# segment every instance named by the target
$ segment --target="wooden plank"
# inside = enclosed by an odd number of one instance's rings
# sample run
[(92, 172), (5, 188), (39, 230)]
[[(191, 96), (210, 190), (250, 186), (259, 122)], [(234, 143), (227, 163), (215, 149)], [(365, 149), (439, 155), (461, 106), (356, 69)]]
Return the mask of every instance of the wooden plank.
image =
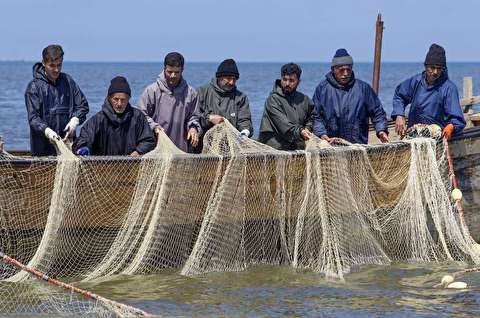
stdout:
[[(463, 98), (460, 100), (460, 104), (462, 107), (475, 105), (476, 104), (480, 104), (480, 96), (474, 96), (467, 98)], [(465, 108), (464, 111), (465, 113)]]

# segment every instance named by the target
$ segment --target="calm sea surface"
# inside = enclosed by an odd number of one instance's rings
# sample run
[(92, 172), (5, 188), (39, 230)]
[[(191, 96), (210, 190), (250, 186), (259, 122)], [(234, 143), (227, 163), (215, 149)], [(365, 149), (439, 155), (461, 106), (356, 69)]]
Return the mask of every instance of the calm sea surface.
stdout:
[[(106, 297), (133, 305), (150, 312), (164, 316), (195, 317), (480, 317), (480, 273), (471, 273), (460, 278), (472, 287), (466, 290), (440, 290), (431, 288), (446, 274), (462, 269), (465, 265), (453, 264), (429, 264), (423, 265), (395, 264), (391, 266), (368, 266), (346, 276), (346, 283), (328, 281), (321, 275), (285, 267), (258, 266), (244, 272), (232, 273), (213, 273), (192, 278), (179, 275), (176, 270), (168, 270), (156, 275), (144, 276), (120, 276), (78, 285)], [(134, 105), (146, 85), (155, 80), (163, 66), (159, 63), (72, 63), (66, 62), (63, 70), (72, 75), (88, 98), (91, 108), (89, 116), (100, 110), (110, 79), (117, 75), (125, 75), (132, 86)], [(31, 72), (32, 63), (20, 62), (0, 62), (0, 134), (5, 140), (9, 149), (29, 149), (29, 133), (23, 96), (25, 88), (32, 77)], [(237, 85), (250, 98), (254, 127), (258, 130), (264, 102), (273, 85), (274, 79), (279, 76), (280, 63), (239, 63), (241, 77)], [(382, 65), (381, 88), (380, 97), (388, 114), (391, 114), (391, 101), (396, 84), (423, 69), (421, 63), (387, 63)], [(480, 95), (480, 63), (449, 63), (449, 75), (461, 90), (464, 76), (472, 76), (474, 80), (474, 94)], [(325, 63), (300, 63), (303, 70), (302, 81), (299, 90), (311, 96), (315, 87), (329, 69), (329, 65)], [(216, 63), (191, 63), (186, 65), (184, 76), (195, 88), (208, 82), (216, 71)], [(371, 82), (372, 64), (361, 63), (354, 66), (357, 78)]]
[[(132, 88), (132, 105), (136, 105), (137, 100), (147, 85), (154, 81), (163, 67), (161, 63), (79, 63), (65, 62), (63, 71), (73, 76), (85, 94), (90, 104), (90, 116), (99, 111), (104, 100), (111, 78), (117, 75), (123, 75), (127, 78)], [(8, 149), (29, 149), (29, 130), (24, 102), (24, 92), (28, 83), (32, 78), (32, 62), (0, 62), (0, 135), (5, 139)], [(280, 68), (283, 63), (239, 63), (240, 79), (237, 83), (238, 88), (249, 96), (254, 126), (257, 135), (265, 101), (273, 86), (274, 80), (279, 77)], [(417, 73), (422, 71), (422, 63), (383, 63), (382, 68), (380, 90), (380, 98), (389, 117), (391, 113), (391, 103), (395, 87), (403, 80)], [(457, 85), (461, 95), (464, 76), (472, 76), (474, 83), (474, 95), (480, 95), (480, 63), (449, 63), (449, 76)], [(303, 70), (302, 79), (299, 90), (311, 97), (317, 84), (322, 80), (330, 67), (328, 63), (299, 63)], [(184, 77), (191, 86), (198, 87), (210, 81), (216, 72), (217, 63), (188, 63), (185, 68)], [(371, 83), (372, 75), (372, 63), (358, 63), (354, 65), (356, 77)]]
[(370, 266), (361, 268), (358, 272), (347, 275), (345, 283), (328, 281), (316, 273), (298, 271), (287, 267), (256, 267), (244, 272), (226, 273), (215, 273), (192, 278), (184, 277), (172, 271), (150, 276), (118, 276), (102, 282), (91, 282), (80, 286), (100, 294), (132, 305), (152, 313), (165, 316), (192, 317), (443, 317), (480, 317), (480, 273), (470, 273), (460, 279), (473, 287), (466, 290), (436, 289), (432, 288), (447, 273), (451, 273), (462, 267), (451, 264), (430, 264), (422, 266), (403, 264), (388, 266)]

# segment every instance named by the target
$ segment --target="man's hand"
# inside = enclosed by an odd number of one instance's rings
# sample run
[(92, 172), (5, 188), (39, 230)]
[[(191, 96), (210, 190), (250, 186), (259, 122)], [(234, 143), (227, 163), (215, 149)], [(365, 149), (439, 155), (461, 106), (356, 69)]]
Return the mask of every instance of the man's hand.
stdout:
[(400, 138), (401, 139), (405, 136), (406, 130), (406, 124), (405, 117), (403, 116), (397, 116), (395, 122), (395, 131)]
[(187, 136), (187, 140), (189, 140), (192, 146), (195, 147), (198, 145), (199, 138), (198, 135), (197, 129), (193, 127), (191, 127), (188, 131)]
[(162, 132), (164, 132), (164, 130), (161, 126), (157, 126), (154, 128), (154, 132), (157, 136), (158, 135)]
[(388, 135), (383, 131), (382, 131), (378, 133), (378, 137), (381, 142), (384, 143), (388, 143), (389, 141)]
[(84, 147), (79, 148), (76, 153), (77, 153), (77, 155), (85, 156), (90, 155), (90, 149), (88, 147), (84, 146)]
[(248, 129), (244, 129), (240, 132), (240, 136), (242, 137), (246, 137), (248, 138), (250, 134), (250, 131)]
[(320, 139), (321, 137), (321, 139), (326, 141), (330, 143), (331, 142), (331, 138), (328, 137), (328, 135), (321, 135)]
[(66, 130), (66, 134), (63, 140), (64, 141), (66, 141), (69, 137), (73, 136), (79, 123), (79, 119), (76, 117), (72, 117), (69, 122), (64, 129), (65, 132)]
[(53, 142), (55, 140), (60, 140), (60, 138), (57, 133), (50, 128), (47, 127), (44, 132), (44, 133), (47, 138), (48, 139)]
[(215, 125), (216, 125), (224, 121), (224, 117), (223, 117), (219, 115), (209, 115), (208, 119), (210, 123), (214, 124)]
[(447, 139), (448, 142), (451, 138), (453, 134), (454, 130), (454, 128), (453, 124), (449, 123), (443, 128), (442, 132), (442, 136)]
[(303, 128), (300, 133), (302, 137), (305, 141), (311, 139), (313, 136), (312, 132), (309, 132), (311, 131), (305, 128)]
[(130, 155), (130, 156), (135, 157), (139, 157), (140, 155), (137, 151), (133, 151)]

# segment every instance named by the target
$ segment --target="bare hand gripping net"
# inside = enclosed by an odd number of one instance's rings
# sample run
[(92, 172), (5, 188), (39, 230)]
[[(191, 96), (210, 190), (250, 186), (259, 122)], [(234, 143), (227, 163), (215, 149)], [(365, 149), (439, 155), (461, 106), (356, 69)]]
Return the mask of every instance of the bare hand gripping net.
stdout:
[[(160, 134), (157, 149), (140, 158), (124, 157), (76, 157), (59, 143), (60, 155), (56, 158), (29, 158), (0, 154), (0, 251), (50, 276), (76, 281), (89, 280), (119, 274), (152, 274), (166, 268), (178, 268), (183, 275), (196, 275), (214, 271), (239, 271), (256, 264), (288, 265), (321, 273), (329, 277), (344, 279), (345, 274), (362, 264), (388, 264), (393, 261), (422, 262), (451, 260), (479, 264), (480, 250), (461, 223), (450, 197), (450, 185), (442, 143), (428, 138), (420, 138), (383, 145), (331, 145), (316, 138), (307, 142), (306, 151), (288, 152), (278, 151), (240, 135), (229, 123), (225, 122), (210, 129), (204, 139), (204, 153), (200, 155), (185, 154), (176, 148), (164, 134)], [(36, 312), (45, 313), (94, 312), (104, 304), (84, 302), (71, 310), (70, 293), (49, 296), (38, 288), (24, 288), (33, 282), (25, 271), (0, 261), (0, 274), (1, 298), (13, 301), (0, 303), (0, 313)]]

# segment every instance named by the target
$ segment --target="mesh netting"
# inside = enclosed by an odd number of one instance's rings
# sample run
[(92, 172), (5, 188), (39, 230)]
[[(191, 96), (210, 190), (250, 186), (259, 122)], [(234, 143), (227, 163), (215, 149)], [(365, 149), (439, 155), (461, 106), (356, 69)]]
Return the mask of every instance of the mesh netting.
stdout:
[[(5, 153), (0, 155), (0, 251), (52, 277), (66, 278), (71, 281), (88, 280), (119, 274), (152, 274), (166, 268), (177, 268), (185, 275), (195, 275), (213, 271), (239, 271), (255, 264), (282, 264), (310, 270), (341, 279), (351, 270), (363, 264), (388, 264), (393, 261), (424, 262), (451, 260), (480, 264), (480, 251), (464, 226), (450, 197), (451, 187), (442, 143), (430, 138), (418, 138), (386, 145), (353, 145), (340, 142), (328, 143), (316, 138), (308, 141), (306, 151), (282, 152), (242, 136), (227, 121), (210, 129), (204, 139), (204, 154), (196, 155), (181, 153), (162, 132), (155, 150), (141, 158), (125, 157), (76, 157), (59, 141), (59, 156), (55, 158), (14, 157)], [(116, 313), (102, 302), (91, 302), (67, 292), (50, 293), (42, 290), (54, 287), (37, 286), (25, 270), (0, 262), (2, 299), (9, 300), (0, 304), (0, 312), (56, 312), (70, 314), (73, 304), (85, 312)]]

